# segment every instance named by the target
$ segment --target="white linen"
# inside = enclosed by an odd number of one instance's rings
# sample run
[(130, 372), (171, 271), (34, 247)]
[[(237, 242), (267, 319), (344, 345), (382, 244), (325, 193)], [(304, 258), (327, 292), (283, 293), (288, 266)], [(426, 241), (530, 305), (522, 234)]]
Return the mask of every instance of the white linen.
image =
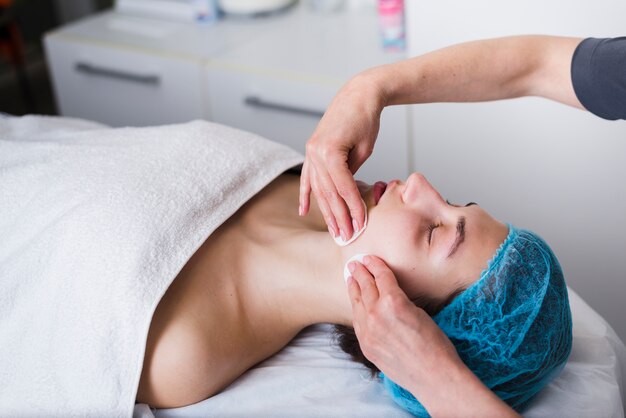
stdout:
[(539, 393), (523, 416), (532, 418), (546, 417), (611, 417), (624, 418), (626, 394), (626, 348), (611, 326), (576, 293), (568, 288), (573, 320), (573, 345), (571, 354), (564, 369), (558, 377)]
[(302, 156), (286, 147), (242, 131), (201, 121), (160, 127), (111, 129), (85, 121), (42, 117), (0, 118), (0, 416), (60, 416), (127, 417), (132, 416), (150, 322), (157, 304), (176, 275), (206, 238), (243, 204), (284, 171), (302, 162)]
[[(131, 416), (149, 324), (158, 301), (185, 262), (213, 230), (283, 170), (301, 162), (301, 155), (242, 131), (202, 122), (156, 128), (112, 129), (86, 121), (57, 118), (0, 118), (0, 416)], [(327, 324), (308, 328), (284, 350), (246, 373), (225, 391), (205, 401), (183, 408), (152, 411), (147, 405), (134, 406), (135, 417), (238, 417), (242, 416), (301, 417), (408, 417), (367, 373), (332, 344)], [(563, 373), (545, 389), (523, 415), (530, 417), (623, 417), (624, 380), (626, 375), (626, 349), (609, 325), (571, 290), (575, 345)], [(231, 171), (216, 182), (210, 177), (226, 168)], [(153, 174), (167, 172), (164, 183)], [(197, 172), (207, 175), (198, 179)]]
[[(353, 362), (333, 344), (329, 325), (317, 325), (304, 331), (288, 346), (276, 355), (246, 373), (223, 392), (202, 402), (182, 408), (152, 410), (143, 404), (136, 407), (135, 418), (232, 417), (262, 416), (267, 417), (305, 417), (309, 418), (328, 417), (412, 417), (408, 413), (397, 407), (378, 382), (370, 379), (366, 369)], [(533, 401), (523, 415), (528, 418), (578, 417), (583, 418), (623, 418), (624, 378), (626, 374), (626, 348), (606, 321), (570, 289), (570, 301), (573, 317), (573, 351), (563, 371)]]

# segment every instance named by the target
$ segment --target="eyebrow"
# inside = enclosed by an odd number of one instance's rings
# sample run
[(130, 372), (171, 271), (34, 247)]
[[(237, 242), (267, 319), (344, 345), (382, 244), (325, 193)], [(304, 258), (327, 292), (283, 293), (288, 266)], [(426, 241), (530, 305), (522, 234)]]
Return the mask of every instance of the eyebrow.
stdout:
[(464, 241), (465, 237), (465, 224), (466, 220), (464, 216), (458, 218), (456, 229), (456, 236), (455, 240), (451, 246), (447, 258), (452, 257), (459, 247)]
[(458, 204), (453, 203), (448, 200), (446, 200), (446, 203), (452, 206), (457, 207), (469, 207), (474, 205), (478, 205), (478, 203), (474, 202), (473, 201), (466, 204), (462, 206)]

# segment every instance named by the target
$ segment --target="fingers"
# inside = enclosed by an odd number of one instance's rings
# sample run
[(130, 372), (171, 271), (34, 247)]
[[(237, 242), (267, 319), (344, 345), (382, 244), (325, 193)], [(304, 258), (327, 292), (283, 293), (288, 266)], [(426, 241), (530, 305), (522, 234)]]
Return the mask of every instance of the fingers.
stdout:
[(353, 236), (354, 230), (363, 228), (365, 221), (365, 208), (358, 188), (348, 165), (352, 147), (341, 144), (321, 145), (317, 143), (316, 138), (312, 138), (307, 144), (306, 160), (301, 179), (300, 200), (301, 205), (309, 203), (310, 191), (314, 193), (326, 222), (335, 237), (340, 236), (345, 242)]
[(369, 255), (364, 258), (364, 264), (375, 279), (375, 283), (380, 294), (393, 294), (399, 292), (404, 293), (398, 285), (397, 279), (391, 269), (386, 265), (384, 261), (377, 257)]
[(311, 178), (311, 185), (312, 189), (316, 196), (318, 205), (321, 213), (327, 225), (328, 225), (329, 231), (333, 237), (339, 236), (339, 229), (336, 222), (335, 218), (329, 205), (323, 193), (320, 192), (320, 187), (318, 184), (318, 177), (314, 175)]
[[(343, 199), (338, 192), (337, 187), (326, 166), (321, 164), (317, 164), (317, 160), (313, 156), (314, 168), (314, 173), (319, 189), (314, 191), (317, 197), (322, 196), (331, 212), (332, 217), (339, 229), (339, 233), (343, 240), (347, 240), (351, 237), (353, 232), (352, 219), (348, 207)], [(354, 179), (352, 179), (355, 189), (356, 185)], [(349, 178), (352, 178), (351, 173)]]
[(368, 312), (372, 312), (375, 308), (379, 297), (379, 293), (374, 278), (368, 270), (361, 263), (355, 262), (351, 262), (348, 267), (352, 275), (347, 280), (348, 291), (353, 313), (353, 324), (358, 335), (360, 331), (368, 322)]
[(302, 169), (300, 178), (299, 199), (299, 215), (304, 216), (309, 213), (310, 199), (311, 187), (310, 176), (310, 172), (309, 165), (307, 160), (305, 160)]
[(379, 293), (375, 281), (374, 277), (361, 263), (355, 262), (350, 262), (349, 269), (353, 277), (358, 284), (360, 291), (360, 296), (366, 309), (376, 303), (379, 297)]
[(360, 288), (357, 281), (354, 277), (350, 276), (347, 281), (348, 291), (349, 297), (351, 304), (354, 318), (354, 322), (357, 323), (364, 317), (364, 308), (362, 300)]
[(329, 172), (331, 179), (336, 187), (339, 195), (345, 202), (348, 208), (348, 216), (352, 227), (355, 231), (359, 230), (363, 227), (365, 220), (365, 208), (355, 180), (346, 162), (337, 158), (333, 158), (329, 164)]
[(366, 93), (370, 89), (363, 89), (361, 78), (356, 78), (346, 84), (334, 98), (306, 144), (306, 159), (308, 168), (301, 183), (300, 203), (305, 206), (312, 190), (315, 197), (326, 209), (325, 220), (331, 229), (336, 223), (340, 234), (345, 241), (353, 237), (353, 229), (362, 229), (365, 223), (366, 212), (353, 176), (356, 171), (371, 154), (378, 135), (381, 114), (384, 101), (379, 99), (375, 90), (373, 97)]

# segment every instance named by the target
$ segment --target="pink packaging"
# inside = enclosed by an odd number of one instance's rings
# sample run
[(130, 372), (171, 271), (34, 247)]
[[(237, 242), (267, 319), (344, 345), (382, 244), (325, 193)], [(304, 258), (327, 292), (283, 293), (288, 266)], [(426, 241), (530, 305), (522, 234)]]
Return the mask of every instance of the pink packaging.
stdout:
[(381, 34), (383, 46), (384, 50), (399, 51), (404, 51), (406, 43), (405, 38), (404, 2), (405, 0), (378, 0), (378, 10)]

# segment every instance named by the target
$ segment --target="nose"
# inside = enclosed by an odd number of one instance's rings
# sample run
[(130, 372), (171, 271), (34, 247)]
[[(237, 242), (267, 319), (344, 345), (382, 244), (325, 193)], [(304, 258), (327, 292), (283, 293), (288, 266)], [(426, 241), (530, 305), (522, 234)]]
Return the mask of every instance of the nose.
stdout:
[(407, 179), (404, 189), (402, 193), (404, 202), (409, 203), (426, 200), (430, 201), (434, 200), (438, 202), (443, 202), (443, 199), (430, 183), (426, 179), (424, 175), (416, 172), (410, 175)]

